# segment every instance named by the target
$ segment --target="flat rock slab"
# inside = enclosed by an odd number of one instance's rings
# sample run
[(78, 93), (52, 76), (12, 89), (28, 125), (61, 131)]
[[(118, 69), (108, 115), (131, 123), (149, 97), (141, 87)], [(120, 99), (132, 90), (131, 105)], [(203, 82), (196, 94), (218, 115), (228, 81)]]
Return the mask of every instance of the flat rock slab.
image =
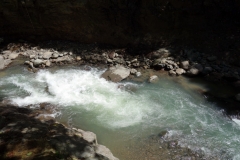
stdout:
[(110, 68), (102, 74), (102, 77), (113, 82), (119, 82), (126, 78), (130, 75), (130, 69), (128, 69), (122, 66), (118, 66), (116, 67), (112, 67)]

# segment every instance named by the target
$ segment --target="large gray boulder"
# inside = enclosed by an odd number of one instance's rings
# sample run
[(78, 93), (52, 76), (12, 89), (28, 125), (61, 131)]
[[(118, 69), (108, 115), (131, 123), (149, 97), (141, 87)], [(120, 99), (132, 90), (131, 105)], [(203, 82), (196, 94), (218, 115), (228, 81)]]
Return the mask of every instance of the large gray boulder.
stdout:
[(126, 78), (130, 75), (130, 69), (128, 69), (122, 66), (115, 66), (117, 67), (112, 67), (110, 68), (102, 74), (102, 77), (108, 80), (115, 82), (119, 82)]
[(5, 64), (4, 66), (4, 59), (2, 55), (0, 55), (0, 70), (4, 68)]

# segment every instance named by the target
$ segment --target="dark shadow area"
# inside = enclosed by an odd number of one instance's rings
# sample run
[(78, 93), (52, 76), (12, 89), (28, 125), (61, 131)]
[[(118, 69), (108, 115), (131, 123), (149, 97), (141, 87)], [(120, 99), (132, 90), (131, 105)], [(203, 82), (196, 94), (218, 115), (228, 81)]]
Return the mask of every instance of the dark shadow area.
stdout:
[(13, 160), (24, 159), (29, 160), (31, 159), (38, 160), (71, 159), (75, 157), (80, 157), (85, 147), (89, 146), (92, 147), (92, 144), (91, 144), (78, 135), (73, 131), (68, 129), (61, 124), (56, 123), (53, 120), (45, 121), (44, 122), (34, 118), (37, 113), (31, 110), (24, 108), (20, 108), (12, 106), (2, 106), (1, 104), (0, 109), (0, 159), (5, 160)]

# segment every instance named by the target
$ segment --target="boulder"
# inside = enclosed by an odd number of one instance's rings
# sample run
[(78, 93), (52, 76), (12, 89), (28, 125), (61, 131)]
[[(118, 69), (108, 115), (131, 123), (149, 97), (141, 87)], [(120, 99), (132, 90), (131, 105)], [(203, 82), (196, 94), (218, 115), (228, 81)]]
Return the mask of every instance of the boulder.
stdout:
[(189, 61), (183, 61), (181, 62), (180, 63), (180, 67), (186, 70), (189, 69), (189, 64), (190, 66)]
[(183, 69), (181, 68), (177, 68), (179, 69), (176, 69), (176, 74), (179, 75), (186, 73), (187, 72)]
[(48, 59), (45, 63), (46, 67), (50, 67), (51, 65), (51, 63)]
[(53, 53), (52, 57), (54, 58), (58, 58), (59, 54), (57, 53)]
[(150, 83), (154, 83), (158, 81), (158, 76), (154, 75), (150, 77), (149, 80)]
[(12, 60), (17, 58), (19, 54), (14, 52), (15, 53), (10, 53), (8, 57), (8, 59)]
[(170, 70), (169, 73), (169, 75), (173, 76), (177, 74), (176, 73), (174, 70)]
[(102, 77), (108, 80), (115, 82), (119, 82), (126, 78), (130, 75), (130, 69), (128, 69), (122, 66), (115, 66), (117, 67), (112, 67), (107, 70), (107, 71), (102, 74)]
[(44, 60), (45, 59), (50, 59), (52, 55), (52, 52), (47, 51), (49, 52), (44, 52), (42, 56)]
[(132, 69), (131, 68), (130, 73), (134, 75), (135, 73), (136, 75), (137, 71), (136, 69)]
[(44, 63), (44, 61), (40, 59), (37, 59), (33, 61), (33, 65), (36, 67), (37, 67), (42, 64)]
[(80, 61), (81, 59), (80, 55), (79, 57), (78, 55), (76, 58), (77, 61)]
[(4, 64), (4, 59), (2, 55), (0, 55), (0, 69), (2, 69), (6, 66)]
[(97, 145), (95, 149), (95, 152), (97, 155), (106, 157), (110, 160), (120, 160), (118, 158), (114, 157), (110, 150), (106, 147), (102, 145)]
[(191, 66), (190, 70), (186, 73), (190, 76), (195, 76), (200, 74), (203, 70), (203, 68), (201, 64), (194, 64), (196, 65)]
[(108, 54), (108, 57), (111, 59), (115, 58), (116, 54), (115, 52), (112, 52)]
[(136, 72), (136, 74), (134, 74), (138, 77), (140, 77), (142, 75), (141, 72)]

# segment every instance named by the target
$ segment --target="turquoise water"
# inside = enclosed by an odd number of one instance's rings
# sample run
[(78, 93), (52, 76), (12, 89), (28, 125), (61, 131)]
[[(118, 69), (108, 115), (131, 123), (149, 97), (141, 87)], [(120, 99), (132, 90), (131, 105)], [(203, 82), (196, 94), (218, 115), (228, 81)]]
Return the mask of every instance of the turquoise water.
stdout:
[(29, 105), (36, 107), (42, 103), (50, 103), (54, 105), (57, 113), (50, 115), (55, 117), (60, 121), (67, 123), (72, 126), (92, 131), (97, 134), (98, 142), (107, 146), (113, 152), (115, 156), (121, 159), (147, 159), (141, 155), (142, 149), (139, 145), (145, 146), (140, 141), (151, 135), (155, 135), (163, 131), (168, 131), (164, 138), (167, 140), (177, 140), (181, 146), (204, 152), (207, 155), (218, 157), (218, 159), (232, 159), (236, 160), (240, 159), (239, 151), (240, 145), (240, 126), (236, 123), (223, 115), (222, 111), (218, 109), (215, 104), (207, 102), (205, 98), (188, 87), (188, 89), (182, 85), (165, 76), (160, 77), (158, 83), (152, 84), (145, 82), (140, 83), (128, 82), (116, 83), (108, 82), (100, 76), (105, 71), (92, 68), (90, 71), (77, 67), (68, 67), (60, 69), (43, 70), (36, 73), (31, 73), (22, 67), (13, 67), (0, 74), (0, 95), (11, 101), (11, 103), (16, 104), (22, 107)]

